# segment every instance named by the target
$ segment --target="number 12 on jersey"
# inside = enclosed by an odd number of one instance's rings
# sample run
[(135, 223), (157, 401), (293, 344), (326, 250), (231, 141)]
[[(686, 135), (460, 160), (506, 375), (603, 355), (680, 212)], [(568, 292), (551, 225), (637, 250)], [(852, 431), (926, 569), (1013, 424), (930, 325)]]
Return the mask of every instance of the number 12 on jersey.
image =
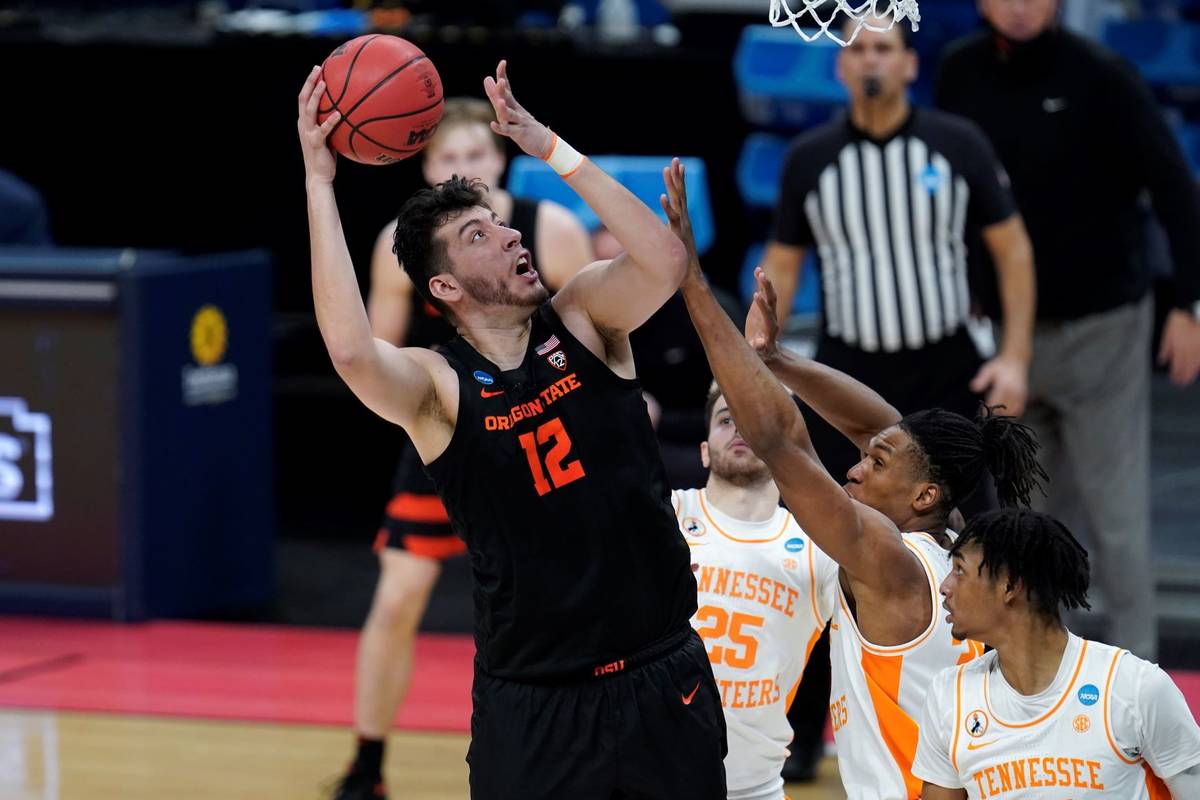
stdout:
[[(541, 424), (535, 431), (521, 434), (518, 440), (526, 455), (536, 491), (540, 497), (586, 476), (585, 471), (578, 458), (564, 465), (563, 461), (569, 454), (572, 444), (560, 418), (556, 417)], [(552, 442), (554, 443), (543, 459), (539, 451), (539, 446)]]

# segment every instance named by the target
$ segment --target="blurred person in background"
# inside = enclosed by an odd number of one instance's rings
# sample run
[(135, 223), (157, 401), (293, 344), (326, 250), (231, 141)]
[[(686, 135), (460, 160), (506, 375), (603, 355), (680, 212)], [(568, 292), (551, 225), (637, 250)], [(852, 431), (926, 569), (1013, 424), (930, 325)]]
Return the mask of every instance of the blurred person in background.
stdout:
[[(359, 644), (356, 670), (355, 725), (358, 741), (356, 756), (336, 795), (337, 800), (377, 797), (376, 786), (380, 786), (386, 737), (410, 684), (416, 633), (445, 558), (465, 553), (465, 542), (453, 532), (446, 512), (412, 445), (406, 442), (400, 457), (391, 500), (374, 546), (380, 560), (380, 575)], [(588, 234), (572, 212), (552, 202), (515, 197), (498, 187), (506, 166), (505, 142), (489, 128), (496, 115), (489, 101), (472, 98), (448, 98), (438, 131), (422, 152), (423, 178), (432, 187), (456, 175), (481, 179), (487, 187), (487, 202), (495, 213), (521, 233), (547, 289), (556, 290), (593, 258)], [(419, 296), (392, 250), (396, 221), (382, 229), (372, 255), (368, 314), (374, 336), (398, 346), (434, 347), (452, 338), (456, 331), (435, 308)]]
[[(807, 248), (817, 247), (824, 290), (824, 327), (814, 358), (877, 390), (904, 414), (939, 406), (973, 419), (982, 400), (1018, 415), (1024, 408), (1034, 306), (1033, 269), (1029, 242), (1002, 172), (985, 136), (969, 121), (910, 105), (906, 89), (917, 78), (918, 62), (907, 27), (898, 24), (885, 34), (863, 29), (853, 43), (839, 52), (837, 70), (851, 97), (846, 115), (803, 134), (793, 143), (785, 162), (774, 228), (764, 256), (763, 269), (778, 288), (780, 315), (790, 310)], [(983, 242), (994, 258), (1003, 299), (1002, 341), (998, 355), (985, 362), (966, 328), (972, 312), (966, 270), (967, 228), (981, 229)], [(811, 780), (823, 748), (823, 717), (807, 713), (829, 692), (828, 636), (817, 647), (790, 715), (797, 735), (784, 774), (788, 780)], [(861, 457), (841, 434), (805, 408), (805, 417), (816, 450), (832, 475), (842, 477)], [(968, 510), (992, 505), (988, 481)]]
[(48, 246), (53, 244), (49, 226), (49, 217), (44, 199), (38, 190), (12, 173), (0, 169), (0, 245)]
[[(918, 64), (907, 27), (898, 24), (885, 33), (862, 30), (852, 44), (838, 52), (837, 73), (851, 98), (845, 115), (802, 134), (792, 145), (785, 161), (774, 228), (764, 256), (763, 269), (778, 288), (781, 314), (790, 310), (807, 248), (817, 247), (824, 291), (823, 328), (815, 359), (848, 374), (889, 398), (902, 413), (939, 406), (973, 419), (982, 400), (1013, 415), (1023, 412), (1035, 300), (1031, 247), (1002, 170), (984, 134), (966, 120), (937, 111), (911, 107), (906, 89), (917, 78)], [(997, 356), (985, 362), (967, 329), (973, 306), (966, 273), (967, 235), (977, 228), (995, 263), (1003, 301), (1001, 342)], [(860, 457), (834, 430), (809, 418), (815, 447), (832, 475), (842, 476)]]
[(1158, 647), (1150, 553), (1149, 438), (1152, 317), (1151, 272), (1143, 256), (1143, 224), (1137, 212), (1139, 195), (1147, 189), (1167, 236), (1175, 269), (1172, 304), (1157, 355), (1176, 385), (1191, 384), (1200, 372), (1200, 204), (1188, 167), (1150, 91), (1131, 66), (1112, 51), (1059, 27), (1057, 0), (979, 0), (988, 27), (949, 46), (937, 79), (936, 104), (975, 121), (989, 136), (1011, 180), (1018, 207), (1027, 222), (1037, 265), (1037, 311), (1026, 422), (1037, 430), (1052, 488), (1039, 507), (1079, 529), (1090, 530), (1092, 550), (1111, 625), (1105, 639), (1153, 661)]

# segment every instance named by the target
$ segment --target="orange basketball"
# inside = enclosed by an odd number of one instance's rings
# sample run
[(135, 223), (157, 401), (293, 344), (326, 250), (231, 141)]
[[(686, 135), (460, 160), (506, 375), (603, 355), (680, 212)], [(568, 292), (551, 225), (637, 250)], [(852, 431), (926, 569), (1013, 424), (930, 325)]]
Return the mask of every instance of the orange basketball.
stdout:
[(342, 116), (329, 136), (330, 145), (340, 154), (363, 164), (390, 164), (413, 155), (422, 149), (435, 132), (443, 114), (443, 93), (441, 80), (433, 64), (418, 47), (400, 37), (378, 34), (359, 36), (341, 45), (330, 54), (322, 65), (321, 76), (326, 85), (318, 110), (318, 124), (336, 109)]

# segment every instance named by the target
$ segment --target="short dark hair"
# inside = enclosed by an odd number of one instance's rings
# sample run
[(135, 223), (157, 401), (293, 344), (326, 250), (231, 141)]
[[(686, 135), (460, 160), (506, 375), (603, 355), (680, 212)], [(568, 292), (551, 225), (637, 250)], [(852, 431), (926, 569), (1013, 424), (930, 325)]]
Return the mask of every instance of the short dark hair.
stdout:
[(998, 408), (983, 406), (974, 420), (941, 408), (919, 411), (904, 417), (898, 425), (910, 435), (915, 445), (918, 467), (924, 478), (939, 485), (942, 491), (942, 509), (946, 514), (975, 490), (986, 471), (993, 475), (1001, 506), (1030, 505), (1033, 490), (1044, 492), (1043, 483), (1049, 479), (1036, 457), (1039, 444), (1032, 430), (1012, 417), (995, 414)]
[(713, 382), (706, 397), (704, 408), (704, 421), (706, 436), (711, 427), (712, 415), (718, 400), (722, 397), (723, 393), (719, 386)]
[(485, 199), (487, 188), (480, 179), (467, 179), (454, 175), (450, 179), (431, 188), (420, 190), (407, 200), (398, 214), (392, 249), (420, 296), (444, 314), (450, 315), (445, 305), (431, 295), (428, 285), (430, 277), (450, 270), (447, 246), (433, 235), (436, 229), (470, 209), (479, 206), (490, 209)]
[(1089, 554), (1062, 523), (1049, 515), (1026, 509), (1006, 509), (980, 514), (970, 521), (951, 547), (950, 554), (959, 553), (969, 545), (981, 548), (980, 575), (986, 566), (993, 581), (1004, 573), (1010, 581), (1021, 583), (1032, 606), (1040, 614), (1058, 620), (1061, 609), (1090, 608), (1086, 598), (1090, 580)]

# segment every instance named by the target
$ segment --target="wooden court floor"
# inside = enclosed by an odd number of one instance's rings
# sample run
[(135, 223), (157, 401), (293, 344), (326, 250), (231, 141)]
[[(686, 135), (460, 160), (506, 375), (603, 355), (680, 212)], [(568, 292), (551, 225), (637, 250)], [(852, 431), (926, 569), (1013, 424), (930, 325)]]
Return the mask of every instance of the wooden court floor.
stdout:
[[(0, 710), (0, 800), (263, 800), (270, 799), (315, 800), (329, 796), (328, 788), (350, 756), (351, 738), (345, 728), (313, 725), (288, 725), (103, 714)], [(389, 738), (387, 776), (392, 800), (462, 800), (467, 797), (466, 736), (462, 734), (396, 732)], [(826, 758), (817, 784), (787, 790), (791, 800), (830, 800), (843, 797), (833, 758)]]

